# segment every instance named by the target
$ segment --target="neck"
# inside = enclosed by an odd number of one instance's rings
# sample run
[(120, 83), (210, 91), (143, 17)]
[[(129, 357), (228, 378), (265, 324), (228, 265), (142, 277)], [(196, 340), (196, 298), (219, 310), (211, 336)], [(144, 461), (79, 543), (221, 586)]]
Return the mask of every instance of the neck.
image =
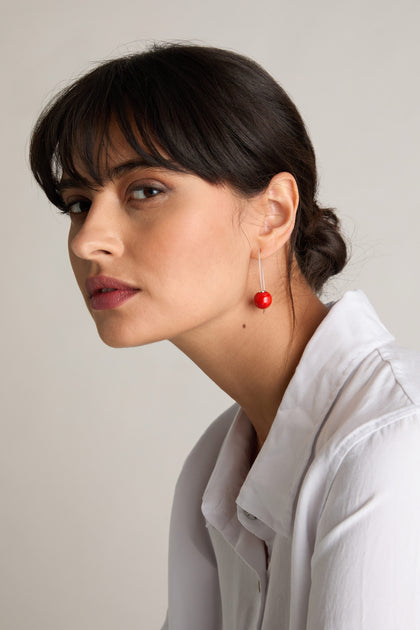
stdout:
[(191, 330), (187, 336), (174, 339), (173, 343), (201, 368), (208, 376), (242, 407), (256, 430), (258, 451), (266, 438), (286, 389), (294, 373), (306, 345), (327, 312), (326, 308), (306, 285), (292, 286), (295, 317), (294, 325), (289, 296), (276, 296), (271, 306), (264, 312), (252, 305), (239, 306), (233, 311), (207, 325), (205, 329)]

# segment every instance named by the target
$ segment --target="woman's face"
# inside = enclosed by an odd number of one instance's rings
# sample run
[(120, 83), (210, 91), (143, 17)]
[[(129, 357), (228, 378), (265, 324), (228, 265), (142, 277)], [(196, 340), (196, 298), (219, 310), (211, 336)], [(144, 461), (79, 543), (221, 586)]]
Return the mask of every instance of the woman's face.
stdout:
[(228, 188), (209, 184), (197, 176), (142, 165), (138, 155), (120, 138), (116, 138), (109, 159), (112, 177), (101, 187), (85, 187), (64, 178), (62, 196), (70, 212), (69, 250), (72, 267), (85, 300), (104, 342), (113, 347), (135, 346), (163, 339), (178, 341), (192, 332), (196, 333), (239, 309), (241, 313), (252, 301), (252, 295), (246, 295), (250, 253), (250, 245), (239, 217), (249, 203), (240, 199)]

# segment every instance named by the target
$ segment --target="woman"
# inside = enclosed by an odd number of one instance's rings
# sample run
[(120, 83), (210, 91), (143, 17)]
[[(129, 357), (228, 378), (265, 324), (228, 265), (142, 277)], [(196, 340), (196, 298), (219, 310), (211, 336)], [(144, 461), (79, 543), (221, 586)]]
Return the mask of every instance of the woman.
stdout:
[(164, 627), (170, 630), (342, 630), (420, 628), (420, 420), (419, 356), (397, 347), (362, 293), (350, 292), (334, 305), (324, 305), (318, 297), (326, 280), (344, 267), (347, 252), (334, 211), (317, 206), (315, 156), (301, 117), (286, 94), (263, 69), (245, 57), (220, 49), (170, 44), (102, 64), (61, 93), (39, 118), (32, 137), (30, 166), (51, 202), (70, 216), (69, 253), (75, 275), (103, 342), (115, 347), (136, 346), (163, 339), (171, 340), (237, 402), (212, 424), (187, 459), (176, 488), (170, 531), (168, 615)]

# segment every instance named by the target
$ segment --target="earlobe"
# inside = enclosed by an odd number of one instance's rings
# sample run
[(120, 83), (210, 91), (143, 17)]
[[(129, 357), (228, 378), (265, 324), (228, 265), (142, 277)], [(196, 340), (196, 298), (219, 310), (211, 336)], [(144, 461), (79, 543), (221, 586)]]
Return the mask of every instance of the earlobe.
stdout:
[(260, 210), (263, 215), (263, 221), (257, 239), (257, 248), (255, 252), (255, 257), (258, 257), (258, 250), (261, 250), (261, 256), (265, 258), (273, 253), (285, 245), (289, 239), (294, 227), (297, 208), (299, 201), (299, 197), (297, 185), (293, 176), (289, 173), (280, 173), (273, 177), (269, 185), (262, 195), (260, 201)]

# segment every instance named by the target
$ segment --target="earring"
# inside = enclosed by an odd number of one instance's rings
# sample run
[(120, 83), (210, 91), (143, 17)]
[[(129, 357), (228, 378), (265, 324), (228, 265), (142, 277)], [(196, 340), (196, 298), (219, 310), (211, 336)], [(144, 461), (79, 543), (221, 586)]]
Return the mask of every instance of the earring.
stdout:
[(260, 279), (260, 291), (254, 295), (254, 303), (258, 308), (262, 309), (266, 309), (271, 305), (272, 301), (272, 297), (270, 293), (265, 290), (265, 286), (264, 277), (263, 267), (260, 254), (261, 254), (260, 249), (258, 252), (259, 273)]

